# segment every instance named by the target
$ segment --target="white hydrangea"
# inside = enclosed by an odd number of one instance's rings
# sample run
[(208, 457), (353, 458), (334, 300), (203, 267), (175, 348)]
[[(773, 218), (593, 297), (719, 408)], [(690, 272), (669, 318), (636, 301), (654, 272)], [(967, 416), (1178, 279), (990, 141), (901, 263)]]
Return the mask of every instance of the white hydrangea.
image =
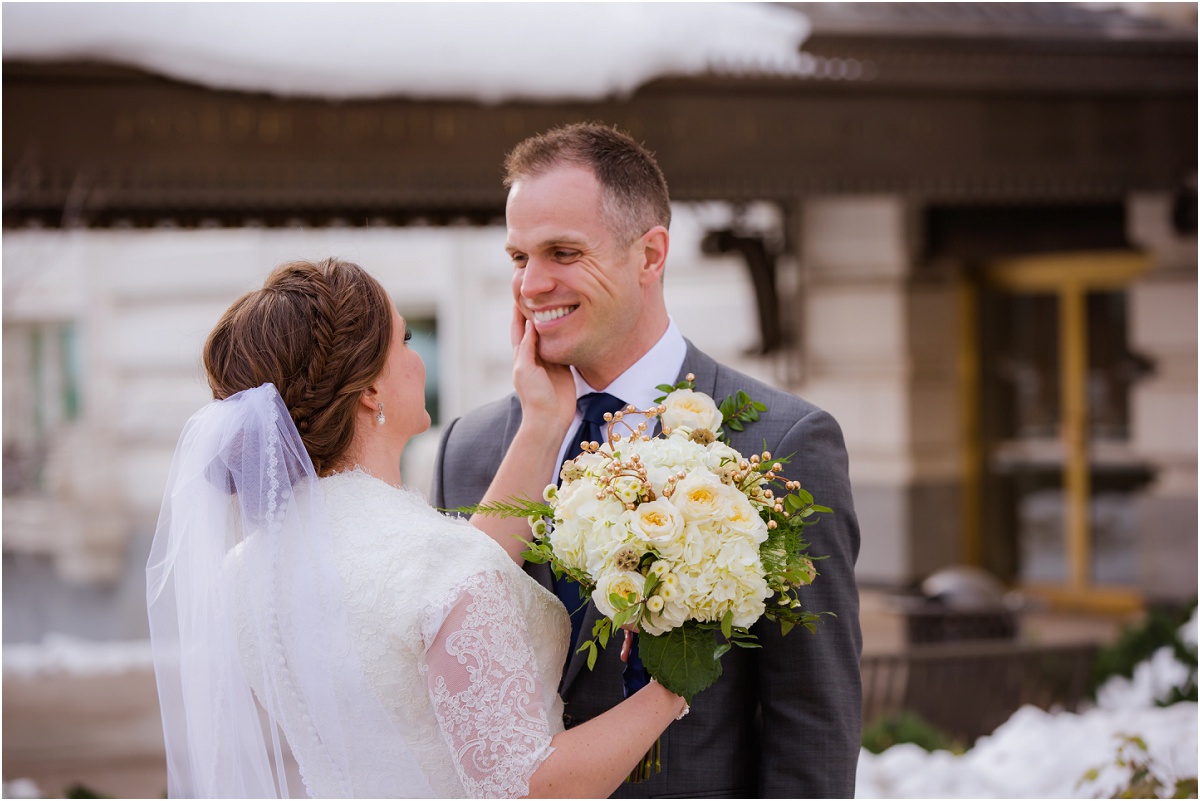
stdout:
[[(691, 440), (690, 431), (703, 428), (714, 432), (721, 424), (720, 414), (710, 397), (681, 389), (667, 397), (663, 424), (674, 429), (671, 436), (619, 442), (615, 450), (606, 442), (598, 453), (579, 456), (558, 493), (546, 493), (556, 512), (550, 542), (559, 558), (570, 567), (585, 569), (597, 584), (592, 597), (601, 613), (611, 618), (616, 612), (609, 595), (631, 593), (646, 605), (639, 626), (649, 635), (661, 635), (689, 621), (718, 622), (731, 612), (735, 626), (749, 627), (763, 614), (769, 593), (758, 548), (769, 534), (759, 511), (743, 491), (721, 479), (730, 464), (737, 465), (743, 456), (725, 443), (700, 444)], [(611, 477), (612, 459), (626, 460), (636, 453), (645, 470), (653, 500), (643, 500), (641, 481), (628, 476)], [(646, 577), (652, 573), (659, 581), (645, 598)], [(669, 495), (670, 477), (677, 477)], [(611, 479), (609, 493), (602, 482)]]

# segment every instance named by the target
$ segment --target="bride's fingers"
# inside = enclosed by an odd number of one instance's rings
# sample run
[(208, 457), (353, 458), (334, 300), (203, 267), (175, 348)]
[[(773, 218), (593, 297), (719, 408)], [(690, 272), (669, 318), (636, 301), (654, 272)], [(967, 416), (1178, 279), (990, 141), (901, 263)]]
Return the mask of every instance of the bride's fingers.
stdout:
[(523, 329), (523, 335), (517, 344), (516, 363), (527, 368), (541, 368), (537, 355), (537, 333), (532, 321), (525, 321)]
[(625, 635), (620, 654), (620, 658), (622, 662), (628, 662), (629, 656), (631, 652), (632, 642), (632, 633), (629, 629), (624, 630)]
[(526, 335), (528, 330), (530, 321), (527, 320), (521, 312), (518, 306), (514, 303), (512, 310), (512, 318), (510, 326), (510, 337), (513, 350), (517, 351)]

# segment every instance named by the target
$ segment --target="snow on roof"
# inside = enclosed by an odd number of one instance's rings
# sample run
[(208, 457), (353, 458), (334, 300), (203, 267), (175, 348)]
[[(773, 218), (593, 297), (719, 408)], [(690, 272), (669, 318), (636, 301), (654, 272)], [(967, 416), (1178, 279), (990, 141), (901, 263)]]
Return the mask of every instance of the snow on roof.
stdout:
[(94, 60), (137, 67), (162, 75), (215, 88), (340, 99), (391, 96), (454, 98), (494, 102), (516, 99), (589, 99), (626, 95), (651, 78), (721, 69), (805, 75), (812, 67), (798, 50), (809, 31), (808, 19), (794, 8), (766, 3), (379, 3), (4, 3), (3, 8), (3, 58), (8, 61)]

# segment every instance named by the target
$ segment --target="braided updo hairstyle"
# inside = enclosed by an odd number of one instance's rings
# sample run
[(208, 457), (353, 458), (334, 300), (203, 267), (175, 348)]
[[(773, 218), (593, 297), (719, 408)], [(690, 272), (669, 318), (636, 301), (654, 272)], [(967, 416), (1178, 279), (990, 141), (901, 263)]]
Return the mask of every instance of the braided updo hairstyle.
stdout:
[(381, 285), (360, 266), (333, 258), (316, 263), (300, 261), (280, 265), (268, 276), (262, 288), (243, 295), (230, 306), (210, 334), (204, 346), (203, 359), (213, 397), (218, 400), (268, 382), (274, 384), (290, 412), (318, 475), (329, 475), (346, 457), (354, 437), (354, 421), (360, 394), (371, 385), (384, 369), (392, 336), (391, 300)]

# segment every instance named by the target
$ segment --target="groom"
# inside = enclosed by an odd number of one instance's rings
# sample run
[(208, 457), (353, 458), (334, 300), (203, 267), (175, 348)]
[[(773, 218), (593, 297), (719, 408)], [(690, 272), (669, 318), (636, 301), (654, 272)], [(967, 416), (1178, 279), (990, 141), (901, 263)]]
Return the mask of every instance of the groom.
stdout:
[[(760, 420), (733, 434), (731, 445), (747, 456), (765, 447), (776, 457), (793, 454), (784, 474), (801, 481), (819, 503), (835, 510), (806, 531), (820, 576), (799, 595), (808, 611), (836, 613), (822, 620), (814, 637), (801, 628), (781, 637), (778, 624), (763, 620), (753, 628), (762, 649), (733, 648), (722, 658), (723, 677), (696, 697), (690, 715), (671, 725), (662, 738), (662, 771), (644, 782), (622, 785), (617, 797), (684, 796), (853, 797), (861, 728), (860, 633), (854, 567), (860, 543), (848, 476), (847, 456), (839, 426), (829, 414), (796, 397), (764, 385), (715, 362), (684, 339), (666, 311), (662, 289), (671, 211), (664, 176), (650, 153), (622, 132), (596, 124), (573, 124), (524, 140), (506, 158), (507, 248), (513, 265), (512, 288), (517, 311), (535, 324), (542, 359), (572, 366), (579, 398), (599, 391), (644, 410), (662, 393), (654, 387), (694, 374), (696, 389), (719, 401), (740, 389), (769, 407)], [(434, 506), (451, 509), (479, 502), (519, 424), (521, 409), (515, 394), (453, 421), (443, 434), (434, 476)], [(585, 653), (570, 656), (560, 688), (569, 724), (589, 719), (623, 700), (623, 664), (613, 643), (588, 671)], [(555, 586), (547, 565), (528, 565), (526, 569), (549, 589)], [(578, 629), (586, 639), (599, 613), (591, 603)], [(574, 427), (560, 454), (569, 459), (578, 436)]]

